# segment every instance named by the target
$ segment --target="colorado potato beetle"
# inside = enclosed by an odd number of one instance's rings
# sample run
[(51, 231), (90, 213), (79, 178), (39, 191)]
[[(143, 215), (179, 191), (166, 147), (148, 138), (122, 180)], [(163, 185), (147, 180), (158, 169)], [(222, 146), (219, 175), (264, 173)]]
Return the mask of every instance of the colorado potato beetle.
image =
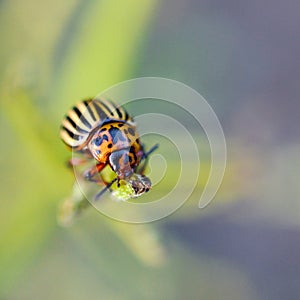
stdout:
[[(144, 147), (140, 141), (134, 120), (124, 108), (107, 99), (87, 99), (80, 102), (69, 110), (62, 121), (60, 132), (60, 136), (62, 140), (68, 147), (71, 150), (82, 155), (82, 159), (70, 159), (69, 164), (72, 166), (83, 164), (93, 159), (96, 163), (82, 174), (86, 180), (104, 183), (106, 187), (96, 195), (96, 199), (98, 198), (116, 182), (119, 188), (121, 180), (131, 187), (132, 191), (131, 197), (136, 197), (148, 192), (151, 188), (151, 181), (144, 174), (148, 156), (159, 146), (155, 145), (150, 151), (145, 152)], [(115, 179), (110, 182), (106, 182), (101, 176), (101, 172), (108, 165), (116, 174)]]

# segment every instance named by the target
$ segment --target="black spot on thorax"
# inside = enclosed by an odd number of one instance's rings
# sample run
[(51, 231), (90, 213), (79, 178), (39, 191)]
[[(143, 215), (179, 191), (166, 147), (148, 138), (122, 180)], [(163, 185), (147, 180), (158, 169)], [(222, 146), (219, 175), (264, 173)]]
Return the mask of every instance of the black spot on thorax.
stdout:
[(131, 128), (129, 126), (128, 130), (130, 135), (134, 136), (135, 135), (135, 131)]
[(94, 143), (96, 146), (100, 146), (101, 145), (103, 141), (101, 137), (99, 137), (99, 136), (95, 138)]
[(123, 136), (122, 132), (119, 128), (115, 127), (111, 127), (109, 130), (109, 133), (112, 139), (113, 144), (116, 144), (119, 140), (122, 141), (126, 141), (125, 137)]
[(105, 133), (103, 136), (103, 140), (109, 141), (109, 139), (107, 135)]

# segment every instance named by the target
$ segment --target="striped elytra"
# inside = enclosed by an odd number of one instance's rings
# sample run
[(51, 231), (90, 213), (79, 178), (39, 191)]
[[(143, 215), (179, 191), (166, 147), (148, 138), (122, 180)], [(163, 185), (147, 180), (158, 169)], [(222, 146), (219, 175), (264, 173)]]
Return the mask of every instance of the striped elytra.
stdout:
[(120, 120), (126, 122), (133, 122), (133, 120), (124, 108), (117, 105), (111, 101), (104, 99), (87, 99), (80, 102), (68, 111), (61, 124), (60, 135), (64, 143), (75, 150), (80, 150), (85, 147), (94, 129), (101, 127), (101, 125), (112, 120)]

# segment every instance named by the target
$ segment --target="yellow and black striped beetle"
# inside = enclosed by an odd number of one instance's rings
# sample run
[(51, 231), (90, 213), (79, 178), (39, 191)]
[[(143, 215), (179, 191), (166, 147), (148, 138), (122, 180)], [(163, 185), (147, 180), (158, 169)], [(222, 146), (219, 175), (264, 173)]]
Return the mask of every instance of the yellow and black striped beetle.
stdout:
[[(132, 197), (140, 196), (151, 189), (151, 181), (144, 174), (148, 156), (159, 146), (156, 145), (146, 153), (137, 132), (134, 120), (124, 108), (107, 99), (87, 99), (80, 102), (69, 110), (63, 119), (60, 130), (60, 136), (63, 142), (72, 150), (78, 153), (82, 154), (82, 159), (73, 158), (68, 161), (71, 166), (83, 164), (93, 159), (97, 163), (83, 173), (83, 175), (86, 180), (103, 183), (107, 186), (96, 195), (96, 200), (117, 181), (118, 186), (121, 179), (129, 184), (133, 191)], [(115, 179), (110, 182), (106, 182), (99, 174), (108, 164), (117, 175)]]

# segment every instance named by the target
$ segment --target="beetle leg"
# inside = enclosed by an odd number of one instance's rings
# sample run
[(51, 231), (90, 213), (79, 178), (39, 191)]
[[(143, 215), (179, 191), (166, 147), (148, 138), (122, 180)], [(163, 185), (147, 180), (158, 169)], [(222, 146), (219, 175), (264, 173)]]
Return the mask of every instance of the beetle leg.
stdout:
[(98, 163), (89, 169), (84, 172), (83, 175), (84, 178), (89, 181), (93, 181), (99, 183), (99, 182), (103, 182), (100, 176), (98, 177), (100, 178), (93, 178), (97, 175), (102, 171), (107, 164), (102, 163)]
[(107, 182), (103, 177), (101, 173), (101, 172), (103, 169), (107, 164), (105, 164), (101, 163), (103, 164), (98, 164), (89, 169), (85, 171), (83, 175), (85, 179), (96, 183), (99, 184), (103, 184), (106, 186), (95, 196), (95, 200), (96, 200), (104, 193), (108, 190), (109, 190), (111, 191), (110, 187), (117, 179), (116, 177), (112, 182)]
[(81, 153), (82, 154), (81, 157), (73, 157), (67, 161), (67, 166), (69, 167), (78, 166), (82, 165), (86, 163), (93, 157), (89, 150), (87, 148), (86, 150), (82, 150)]

